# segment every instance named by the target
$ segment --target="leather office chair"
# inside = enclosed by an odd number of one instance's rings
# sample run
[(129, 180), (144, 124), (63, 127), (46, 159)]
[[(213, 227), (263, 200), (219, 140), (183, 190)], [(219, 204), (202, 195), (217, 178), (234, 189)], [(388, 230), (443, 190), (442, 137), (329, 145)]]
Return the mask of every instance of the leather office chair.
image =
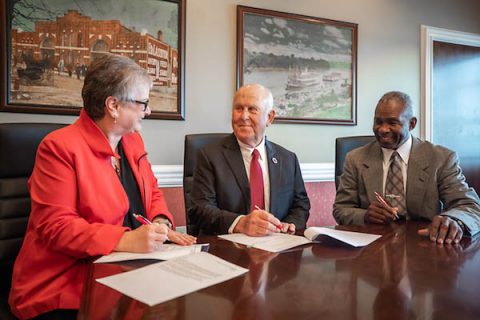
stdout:
[(184, 155), (183, 185), (186, 216), (187, 233), (191, 235), (197, 236), (199, 232), (197, 227), (189, 216), (189, 209), (191, 206), (190, 194), (192, 187), (194, 171), (195, 171), (196, 161), (198, 151), (204, 146), (220, 140), (230, 135), (226, 133), (212, 133), (208, 134), (191, 134), (185, 136)]
[(337, 189), (339, 185), (339, 179), (343, 172), (343, 168), (346, 155), (349, 151), (362, 146), (376, 139), (374, 136), (350, 136), (348, 137), (342, 137), (336, 138), (335, 150), (335, 184)]
[(45, 136), (52, 131), (61, 128), (65, 124), (25, 123), (8, 123), (0, 125), (0, 319), (16, 319), (11, 313), (8, 303), (8, 296), (10, 289), (13, 264), (22, 244), (28, 221), (30, 210), (30, 200), (27, 182), (32, 172), (38, 145)]

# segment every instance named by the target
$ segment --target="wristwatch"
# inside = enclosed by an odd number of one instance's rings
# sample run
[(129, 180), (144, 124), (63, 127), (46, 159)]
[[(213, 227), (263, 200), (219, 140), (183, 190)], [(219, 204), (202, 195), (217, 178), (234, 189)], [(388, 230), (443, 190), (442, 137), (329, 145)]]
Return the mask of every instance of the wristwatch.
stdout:
[(168, 219), (163, 216), (159, 215), (153, 219), (153, 223), (161, 224), (165, 224), (169, 229), (173, 230), (173, 226), (169, 219)]
[(465, 225), (461, 220), (457, 218), (453, 218), (454, 221), (460, 226), (461, 230), (465, 233), (467, 230)]

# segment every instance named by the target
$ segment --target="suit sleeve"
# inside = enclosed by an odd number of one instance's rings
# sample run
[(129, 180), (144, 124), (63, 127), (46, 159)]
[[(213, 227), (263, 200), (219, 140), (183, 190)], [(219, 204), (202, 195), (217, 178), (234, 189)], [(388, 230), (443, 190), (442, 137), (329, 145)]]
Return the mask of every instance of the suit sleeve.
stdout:
[(294, 157), (295, 164), (294, 171), (294, 180), (293, 201), (289, 209), (286, 217), (281, 221), (294, 224), (297, 230), (306, 228), (306, 224), (309, 216), (310, 203), (305, 187), (299, 163), (298, 159), (295, 154)]
[(356, 165), (354, 157), (352, 157), (351, 153), (348, 153), (345, 160), (342, 176), (340, 178), (340, 182), (336, 194), (335, 202), (333, 208), (333, 216), (339, 224), (346, 225), (354, 224), (355, 225), (364, 225), (364, 218), (367, 210), (361, 207), (359, 200), (360, 199), (359, 194), (360, 177), (358, 169)]
[[(219, 182), (217, 180), (223, 177), (217, 177), (213, 165), (205, 151), (203, 149), (198, 152), (191, 193), (191, 202), (192, 206), (188, 209), (188, 215), (191, 223), (195, 224), (203, 233), (210, 234), (224, 234), (228, 233), (228, 229), (233, 222), (238, 216), (238, 214), (227, 210), (223, 210), (218, 207), (216, 187)], [(228, 187), (226, 184), (224, 187)]]
[[(108, 254), (114, 249), (126, 229), (121, 226), (103, 223), (90, 223), (80, 216), (77, 210), (77, 178), (73, 160), (61, 145), (52, 140), (45, 140), (40, 144), (37, 154), (34, 170), (29, 182), (32, 206), (32, 210), (29, 225), (46, 243), (49, 248), (57, 252), (79, 258)], [(94, 183), (94, 177), (91, 182)]]
[(480, 232), (480, 200), (473, 188), (469, 187), (460, 168), (457, 154), (451, 151), (443, 167), (439, 170), (438, 185), (439, 196), (444, 206), (442, 214), (462, 221), (466, 228), (468, 233), (473, 236)]

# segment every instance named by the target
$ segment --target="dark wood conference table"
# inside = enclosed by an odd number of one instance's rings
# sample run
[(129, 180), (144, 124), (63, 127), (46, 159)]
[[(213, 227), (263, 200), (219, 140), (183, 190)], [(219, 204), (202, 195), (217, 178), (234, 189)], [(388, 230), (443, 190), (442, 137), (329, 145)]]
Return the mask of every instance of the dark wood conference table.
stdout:
[[(141, 261), (112, 264), (92, 264), (84, 290), (78, 319), (480, 319), (480, 240), (463, 239), (459, 245), (439, 246), (416, 234), (418, 228), (426, 226), (427, 222), (401, 221), (388, 226), (336, 227), (340, 229), (380, 234), (384, 236), (365, 248), (353, 248), (332, 240), (328, 240), (291, 249), (286, 252), (276, 254), (235, 244), (215, 237), (199, 237), (199, 243), (210, 243), (209, 252), (230, 262), (249, 269), (248, 273), (225, 282), (152, 307), (145, 305), (99, 283), (95, 279), (144, 266), (153, 261)], [(157, 288), (164, 291), (169, 288)]]

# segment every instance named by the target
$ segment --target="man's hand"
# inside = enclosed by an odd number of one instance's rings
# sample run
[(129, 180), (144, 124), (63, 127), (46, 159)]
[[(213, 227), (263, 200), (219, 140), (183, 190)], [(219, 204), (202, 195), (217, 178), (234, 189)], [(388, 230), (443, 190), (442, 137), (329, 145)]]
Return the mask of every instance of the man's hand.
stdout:
[(125, 232), (121, 238), (114, 251), (118, 251), (135, 252), (142, 253), (151, 252), (157, 249), (162, 243), (166, 241), (168, 229), (166, 225), (150, 224), (152, 225), (143, 225), (138, 228), (134, 230)]
[(398, 212), (398, 208), (386, 207), (375, 201), (369, 204), (369, 206), (365, 215), (365, 222), (370, 223), (385, 224), (396, 219), (396, 216)]
[(282, 227), (281, 231), (282, 233), (295, 234), (296, 229), (294, 224), (286, 223), (282, 222)]
[(283, 226), (282, 224), (275, 216), (268, 212), (263, 210), (255, 210), (250, 213), (240, 218), (238, 222), (233, 231), (235, 233), (243, 233), (250, 236), (263, 236), (268, 234), (280, 232)]
[(451, 218), (447, 216), (443, 216), (435, 216), (432, 222), (428, 228), (418, 230), (418, 234), (424, 236), (429, 236), (430, 240), (439, 244), (449, 244), (453, 243), (458, 244), (463, 236), (463, 232), (462, 228), (458, 222)]

